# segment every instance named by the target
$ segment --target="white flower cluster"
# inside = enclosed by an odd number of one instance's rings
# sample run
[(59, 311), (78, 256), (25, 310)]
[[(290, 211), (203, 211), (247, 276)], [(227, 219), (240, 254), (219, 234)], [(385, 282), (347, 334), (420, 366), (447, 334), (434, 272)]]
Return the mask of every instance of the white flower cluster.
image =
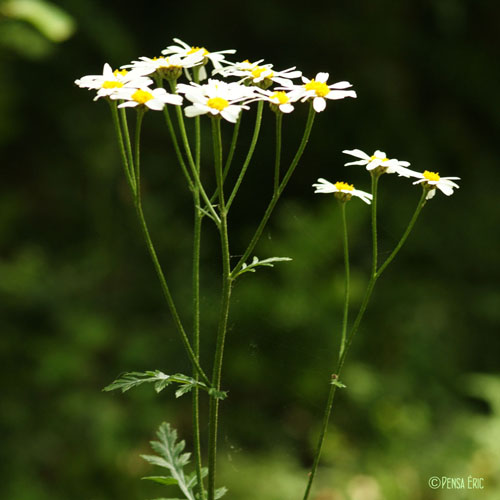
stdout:
[[(174, 38), (175, 45), (171, 45), (164, 49), (160, 57), (142, 57), (113, 71), (109, 64), (105, 64), (102, 75), (90, 75), (82, 77), (75, 82), (79, 87), (97, 90), (95, 100), (104, 97), (111, 100), (119, 101), (118, 107), (143, 107), (141, 109), (162, 110), (166, 104), (182, 105), (185, 99), (190, 102), (184, 110), (186, 116), (191, 117), (206, 114), (213, 117), (219, 116), (235, 124), (241, 111), (248, 108), (251, 102), (260, 101), (269, 102), (272, 109), (280, 113), (291, 113), (294, 109), (294, 103), (311, 101), (315, 112), (322, 112), (326, 106), (326, 100), (333, 100), (357, 96), (353, 90), (345, 90), (351, 87), (350, 83), (344, 81), (328, 85), (328, 73), (319, 72), (315, 78), (310, 80), (302, 76), (302, 72), (292, 68), (281, 71), (274, 70), (272, 64), (263, 64), (263, 60), (252, 62), (247, 60), (235, 63), (226, 60), (226, 55), (235, 53), (235, 49), (212, 52), (203, 47), (191, 46), (181, 40)], [(212, 70), (212, 78), (203, 84), (197, 83), (207, 79), (207, 67), (210, 63)], [(172, 93), (168, 93), (163, 87), (163, 80), (171, 81)], [(187, 78), (189, 83), (176, 83), (183, 73)], [(238, 80), (228, 82), (219, 78), (227, 79), (233, 77)], [(292, 83), (297, 78), (301, 78), (302, 83)], [(151, 88), (154, 83), (158, 88)], [(279, 85), (272, 90), (272, 85)]]
[[(441, 177), (437, 172), (431, 172), (426, 170), (422, 173), (406, 168), (411, 164), (408, 162), (388, 158), (384, 152), (378, 150), (371, 156), (358, 149), (352, 150), (344, 150), (343, 153), (356, 157), (358, 160), (346, 163), (345, 166), (354, 165), (364, 165), (368, 171), (375, 172), (379, 174), (388, 173), (396, 173), (399, 177), (414, 178), (418, 179), (412, 184), (421, 184), (426, 192), (426, 200), (430, 199), (434, 197), (437, 189), (449, 196), (453, 194), (453, 190), (460, 188), (453, 180), (460, 180), (460, 177)], [(333, 184), (323, 179), (318, 179), (318, 183), (312, 186), (316, 188), (314, 193), (334, 193), (336, 197), (344, 201), (349, 200), (352, 196), (356, 196), (369, 204), (372, 198), (371, 194), (354, 189), (354, 186), (341, 182)]]

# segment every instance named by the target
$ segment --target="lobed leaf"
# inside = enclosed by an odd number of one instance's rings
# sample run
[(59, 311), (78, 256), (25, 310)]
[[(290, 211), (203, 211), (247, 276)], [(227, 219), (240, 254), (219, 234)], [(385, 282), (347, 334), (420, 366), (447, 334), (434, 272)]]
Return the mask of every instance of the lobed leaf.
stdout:
[(249, 264), (244, 263), (241, 268), (233, 277), (233, 279), (247, 272), (255, 272), (257, 267), (261, 266), (270, 267), (274, 267), (275, 262), (287, 261), (291, 261), (293, 259), (286, 257), (273, 257), (262, 260), (259, 260), (258, 257), (254, 256), (252, 262)]

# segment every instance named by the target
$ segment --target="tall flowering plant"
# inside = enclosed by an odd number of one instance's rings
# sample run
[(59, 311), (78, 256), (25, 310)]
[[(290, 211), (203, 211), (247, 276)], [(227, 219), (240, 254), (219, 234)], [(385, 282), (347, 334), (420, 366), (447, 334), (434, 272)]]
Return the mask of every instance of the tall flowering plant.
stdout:
[[(310, 80), (294, 67), (279, 71), (262, 60), (234, 62), (225, 59), (234, 49), (215, 52), (174, 39), (175, 44), (168, 46), (159, 57), (142, 57), (115, 70), (105, 63), (102, 74), (84, 76), (74, 83), (95, 92), (95, 100), (105, 100), (109, 105), (125, 176), (140, 227), (174, 325), (191, 367), (191, 374), (167, 374), (160, 370), (125, 373), (104, 389), (125, 391), (143, 384), (152, 384), (157, 393), (172, 385), (176, 386), (176, 398), (191, 392), (194, 473), (185, 471), (191, 455), (184, 452), (184, 441), (178, 441), (176, 431), (164, 422), (157, 432), (158, 440), (151, 443), (156, 455), (144, 455), (145, 460), (166, 470), (165, 475), (145, 478), (166, 485), (176, 485), (186, 500), (215, 500), (227, 493), (224, 487), (216, 488), (216, 466), (220, 402), (227, 397), (222, 382), (224, 350), (233, 286), (243, 274), (290, 259), (286, 257), (250, 258), (276, 205), (300, 161), (310, 136), (316, 115), (325, 109), (328, 101), (357, 97), (347, 81), (328, 84), (329, 74), (321, 71)], [(457, 186), (454, 177), (441, 177), (436, 173), (426, 171), (421, 173), (410, 170), (408, 162), (388, 158), (380, 150), (371, 155), (357, 149), (343, 151), (357, 159), (347, 164), (364, 165), (371, 176), (371, 192), (364, 192), (343, 181), (333, 183), (322, 178), (313, 185), (316, 193), (331, 194), (339, 201), (343, 227), (345, 278), (345, 297), (337, 366), (333, 368), (320, 436), (303, 498), (308, 499), (320, 458), (336, 389), (344, 387), (339, 378), (350, 345), (363, 317), (376, 282), (402, 247), (426, 202), (439, 190), (449, 196)], [(192, 315), (191, 332), (178, 310), (144, 213), (141, 186), (141, 135), (143, 123), (149, 111), (161, 112), (193, 205)], [(275, 120), (275, 147), (273, 175), (270, 180), (271, 194), (266, 210), (257, 222), (252, 236), (235, 264), (230, 260), (232, 244), (228, 228), (230, 212), (250, 166), (259, 137), (266, 102)], [(414, 214), (395, 249), (383, 263), (379, 263), (377, 236), (377, 197), (379, 178), (386, 173), (416, 179), (413, 183), (422, 185), (422, 194)], [(204, 332), (200, 315), (200, 257), (202, 250), (202, 228), (207, 223), (212, 224), (219, 234), (221, 263), (221, 295), (216, 339), (212, 349), (213, 363), (210, 371), (201, 363), (200, 338)], [(371, 206), (373, 260), (370, 278), (362, 305), (350, 328), (348, 318), (350, 273), (346, 205), (354, 196)], [(281, 161), (283, 118), (302, 105), (308, 106), (308, 114), (301, 139), (291, 162), (284, 169)], [(254, 125), (249, 147), (242, 163), (236, 170), (236, 182), (229, 182), (242, 118), (252, 107), (256, 107)], [(209, 166), (201, 164), (201, 128), (209, 125), (211, 129), (213, 160)], [(202, 393), (209, 399), (208, 425), (200, 425), (200, 399)], [(232, 128), (230, 146), (227, 152), (223, 152), (223, 122), (226, 127)], [(208, 428), (208, 444), (205, 451), (202, 446), (202, 429)], [(193, 133), (188, 134), (184, 119), (194, 119)], [(201, 180), (208, 177), (208, 169), (212, 170), (213, 184)], [(133, 134), (129, 125), (130, 113), (134, 119)], [(216, 185), (211, 193), (207, 185)]]

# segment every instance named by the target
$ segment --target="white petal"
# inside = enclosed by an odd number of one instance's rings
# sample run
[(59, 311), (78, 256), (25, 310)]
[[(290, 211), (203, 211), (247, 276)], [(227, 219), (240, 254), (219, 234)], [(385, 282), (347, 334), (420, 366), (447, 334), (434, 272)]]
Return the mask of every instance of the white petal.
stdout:
[(437, 188), (441, 190), (445, 195), (449, 196), (453, 194), (453, 187), (450, 186), (443, 183), (438, 183), (437, 186)]
[(342, 99), (348, 97), (352, 97), (356, 99), (357, 95), (355, 91), (353, 91), (333, 90), (328, 93), (326, 97), (329, 99), (335, 100)]
[(313, 101), (313, 105), (314, 109), (316, 112), (320, 112), (324, 110), (326, 106), (326, 102), (324, 98), (320, 97), (316, 97)]
[(133, 107), (139, 106), (137, 105), (140, 104), (135, 101), (126, 101), (118, 105), (118, 108)]
[(191, 106), (187, 106), (184, 110), (185, 114), (185, 116), (189, 117), (193, 117), (208, 113), (208, 109), (205, 109), (195, 105)]
[(315, 79), (317, 82), (326, 83), (329, 77), (329, 73), (323, 72), (321, 72), (317, 74)]
[(367, 160), (370, 159), (370, 156), (364, 152), (358, 149), (353, 149), (355, 150), (345, 150), (341, 151), (345, 154), (348, 154), (353, 156)]
[(290, 113), (294, 110), (294, 106), (290, 104), (283, 104), (279, 106), (280, 111), (284, 113)]
[(357, 165), (368, 165), (366, 164), (370, 162), (367, 160), (356, 160), (358, 161), (349, 162), (344, 164), (344, 166)]
[(342, 81), (331, 85), (329, 87), (333, 89), (343, 89), (348, 88), (352, 86), (353, 85), (346, 81)]
[(238, 106), (228, 106), (221, 112), (221, 116), (228, 121), (232, 123), (236, 123), (238, 119), (238, 117), (242, 109)]

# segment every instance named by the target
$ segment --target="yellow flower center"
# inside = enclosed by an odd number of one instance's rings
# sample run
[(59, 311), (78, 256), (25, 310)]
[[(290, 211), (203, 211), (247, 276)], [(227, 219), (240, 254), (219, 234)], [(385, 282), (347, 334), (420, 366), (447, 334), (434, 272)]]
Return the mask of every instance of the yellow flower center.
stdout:
[(274, 73), (267, 68), (266, 67), (256, 66), (251, 72), (252, 77), (255, 79), (261, 77), (262, 73), (266, 71), (270, 72), (269, 73), (265, 78), (271, 79), (273, 77)]
[(386, 157), (383, 158), (377, 157), (374, 155), (373, 154), (370, 158), (370, 161), (379, 160), (381, 160), (383, 162), (390, 160)]
[(352, 185), (350, 185), (344, 182), (337, 182), (333, 185), (340, 191), (341, 190), (346, 190), (350, 191), (354, 190), (354, 186)]
[(313, 78), (312, 80), (304, 85), (305, 89), (309, 91), (310, 90), (314, 91), (318, 97), (325, 97), (330, 91), (327, 84), (322, 82), (315, 81)]
[(139, 89), (131, 95), (131, 98), (140, 104), (144, 104), (148, 101), (154, 98), (154, 97), (150, 92)]
[(276, 91), (278, 92), (274, 92), (270, 97), (272, 99), (277, 99), (280, 105), (283, 104), (285, 104), (289, 102), (289, 98), (285, 92), (283, 91)]
[(203, 56), (207, 56), (209, 53), (204, 47), (200, 47), (194, 46), (186, 53), (189, 55), (197, 52), (201, 50), (203, 51)]
[(116, 69), (113, 73), (115, 77), (121, 76), (125, 76), (128, 72), (126, 69), (120, 70)]
[(108, 89), (119, 88), (123, 87), (123, 83), (116, 81), (104, 81), (101, 87), (104, 89)]
[(440, 179), (440, 177), (438, 173), (432, 172), (425, 170), (423, 173), (424, 178), (430, 181), (439, 181)]
[(207, 106), (208, 106), (219, 111), (221, 111), (227, 107), (228, 105), (229, 107), (229, 103), (228, 101), (224, 99), (219, 97), (214, 97), (216, 98), (209, 98), (207, 102)]

